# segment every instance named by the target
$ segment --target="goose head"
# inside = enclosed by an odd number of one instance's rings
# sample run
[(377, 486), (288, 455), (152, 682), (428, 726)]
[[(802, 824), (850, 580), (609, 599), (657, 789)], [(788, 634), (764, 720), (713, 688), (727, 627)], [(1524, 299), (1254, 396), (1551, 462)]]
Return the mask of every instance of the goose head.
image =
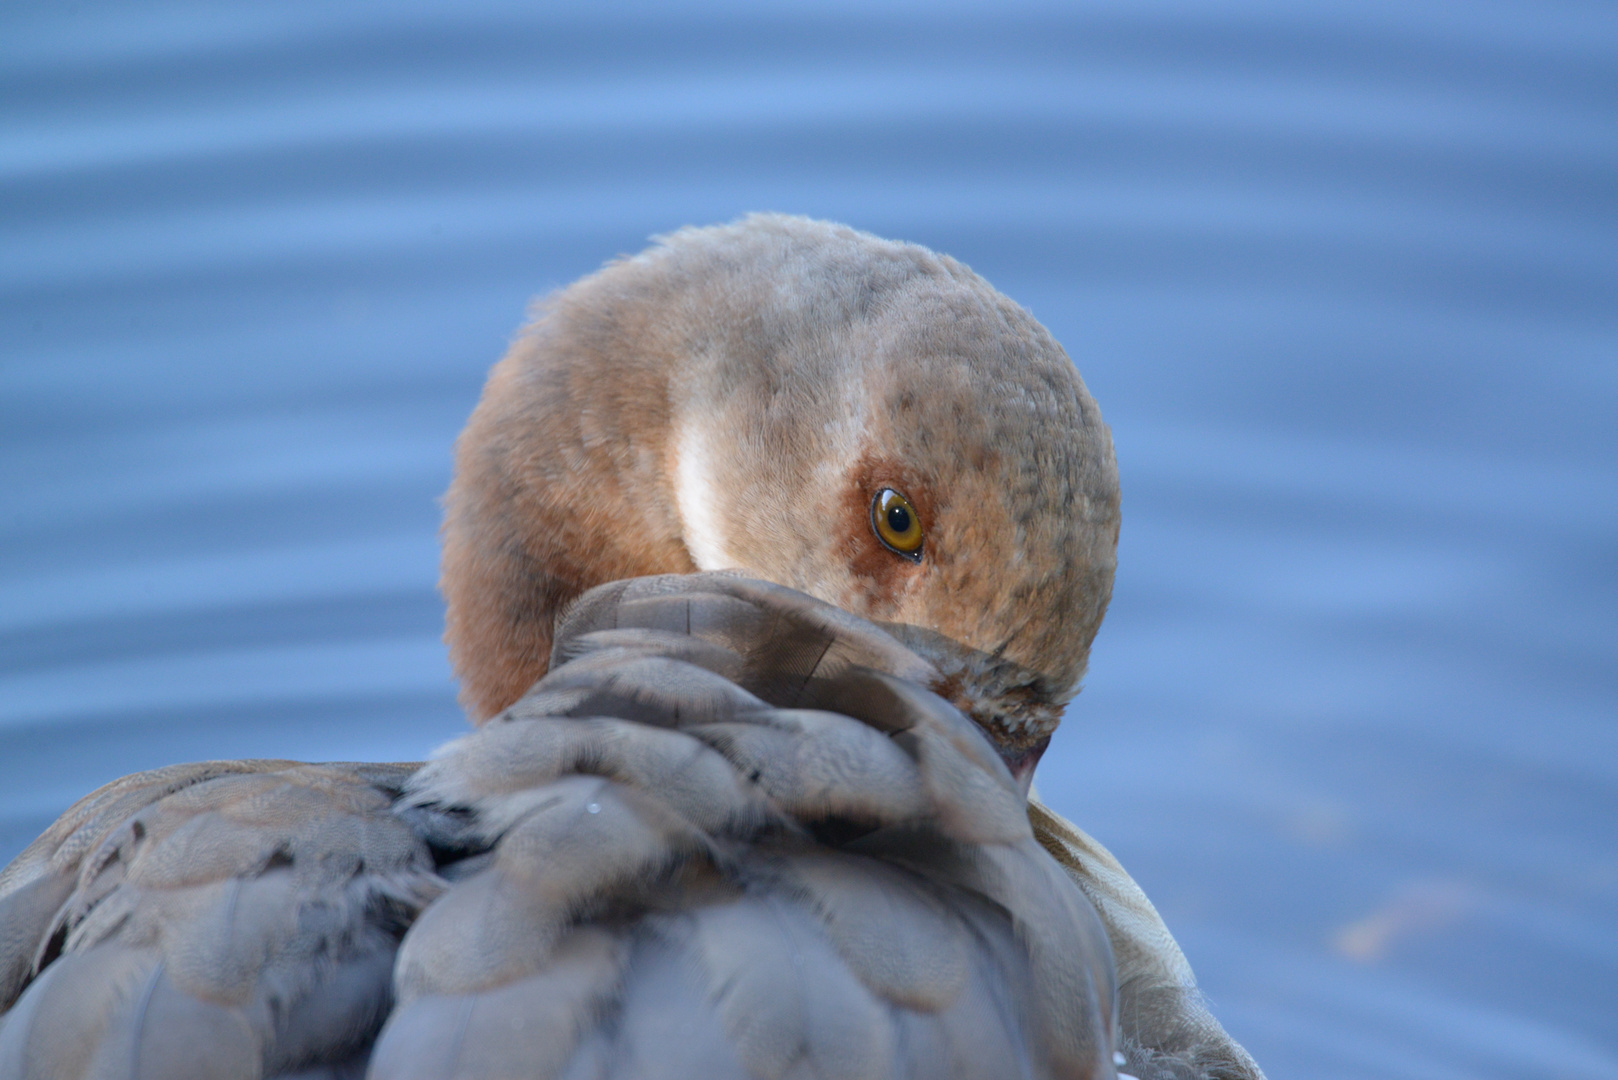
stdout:
[(550, 297), (493, 372), (457, 448), (456, 475), (447, 496), (442, 583), (451, 657), (469, 714), (479, 723), (513, 703), (546, 671), (557, 610), (592, 586), (632, 576), (727, 569), (796, 589), (881, 624), (938, 670), (933, 688), (980, 723), (1024, 785), (1080, 682), (1112, 589), (1120, 517), (1118, 477), (1110, 433), (1067, 354), (1033, 317), (954, 259), (833, 224), (758, 214), (731, 225), (678, 231)]

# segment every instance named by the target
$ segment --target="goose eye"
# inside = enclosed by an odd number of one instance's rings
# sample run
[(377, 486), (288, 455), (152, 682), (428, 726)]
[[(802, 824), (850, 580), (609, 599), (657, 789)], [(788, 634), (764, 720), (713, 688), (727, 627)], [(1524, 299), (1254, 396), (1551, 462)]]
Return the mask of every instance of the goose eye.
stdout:
[(900, 493), (890, 488), (884, 488), (874, 498), (871, 511), (873, 529), (884, 545), (898, 554), (918, 563), (922, 559), (923, 533), (919, 517), (913, 505)]

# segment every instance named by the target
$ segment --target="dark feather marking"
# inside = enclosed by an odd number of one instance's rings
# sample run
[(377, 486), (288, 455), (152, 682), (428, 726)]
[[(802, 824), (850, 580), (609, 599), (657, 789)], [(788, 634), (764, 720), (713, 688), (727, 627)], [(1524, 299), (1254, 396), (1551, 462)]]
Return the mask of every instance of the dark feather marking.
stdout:
[(820, 652), (812, 664), (799, 682), (794, 695), (794, 700), (801, 699), (805, 689), (817, 675), (821, 665), (836, 642), (836, 636), (826, 633)]
[(59, 914), (59, 921), (44, 942), (33, 965), (33, 972), (35, 977), (47, 967), (61, 956), (71, 929), (65, 918)]

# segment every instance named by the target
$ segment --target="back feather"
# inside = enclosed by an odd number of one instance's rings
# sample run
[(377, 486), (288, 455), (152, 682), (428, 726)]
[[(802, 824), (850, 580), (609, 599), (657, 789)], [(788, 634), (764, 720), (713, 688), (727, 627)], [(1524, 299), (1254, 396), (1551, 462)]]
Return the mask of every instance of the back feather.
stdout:
[(0, 1076), (12, 1080), (125, 1080), (129, 1078), (223, 1078), (298, 1075), (338, 1077), (355, 1075), (391, 1004), (390, 977), (399, 936), (416, 915), (442, 888), (426, 844), (390, 807), (412, 766), (316, 765), (263, 761), (203, 763), (129, 776), (83, 799), (0, 876), (0, 1010)]
[(559, 619), (550, 674), (505, 713), (447, 747), (427, 766), (212, 762), (128, 776), (81, 800), (0, 875), (0, 1080), (271, 1077), (304, 1080), (499, 1078), (1111, 1078), (1118, 1049), (1139, 1077), (1262, 1077), (1202, 1006), (1187, 965), (1141, 892), (1100, 846), (1022, 795), (982, 732), (926, 687), (937, 672), (879, 627), (795, 592), (723, 573), (620, 581), (585, 594)]
[(486, 867), (453, 885), (407, 933), (396, 970), (399, 1006), (379, 1040), (371, 1069), (376, 1078), (743, 1076), (761, 1078), (1112, 1077), (1115, 983), (1109, 942), (1093, 909), (1034, 838), (1019, 790), (983, 734), (952, 706), (912, 681), (931, 669), (878, 628), (800, 594), (721, 574), (617, 582), (585, 595), (559, 623), (551, 673), (510, 709), (448, 747), (409, 781), (410, 804), (463, 817), (469, 837), (493, 851)]

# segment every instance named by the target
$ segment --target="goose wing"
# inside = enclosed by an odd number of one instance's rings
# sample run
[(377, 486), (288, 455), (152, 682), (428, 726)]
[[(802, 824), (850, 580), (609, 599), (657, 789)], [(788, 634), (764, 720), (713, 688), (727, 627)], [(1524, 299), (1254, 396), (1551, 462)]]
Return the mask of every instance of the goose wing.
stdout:
[(920, 687), (928, 666), (877, 627), (791, 591), (722, 574), (618, 582), (589, 593), (560, 620), (550, 674), (508, 712), (449, 746), (426, 766), (228, 762), (183, 766), (125, 778), (81, 801), (0, 877), (0, 1078), (372, 1077), (1087, 1077), (1113, 1074), (1116, 987), (1111, 947), (1095, 909), (1035, 838), (1018, 789), (982, 734), (953, 707)]
[(396, 970), (398, 1004), (377, 1044), (372, 1076), (421, 1080), (456, 1077), (1111, 1077), (1115, 982), (1108, 938), (1093, 908), (1034, 838), (1019, 790), (983, 735), (951, 705), (903, 677), (926, 666), (876, 627), (792, 591), (718, 574), (615, 582), (589, 594), (559, 621), (552, 671), (512, 708), (450, 746), (410, 780), (407, 803), (465, 822), (467, 848), (487, 847), (486, 863), (447, 890), (406, 934)]
[(188, 764), (125, 777), (82, 799), (0, 875), (0, 1077), (66, 1079), (275, 1077), (325, 1065), (324, 1076), (356, 1075), (391, 1003), (390, 977), (400, 935), (443, 886), (423, 835), (391, 808), (414, 765), (308, 765), (283, 760)]

